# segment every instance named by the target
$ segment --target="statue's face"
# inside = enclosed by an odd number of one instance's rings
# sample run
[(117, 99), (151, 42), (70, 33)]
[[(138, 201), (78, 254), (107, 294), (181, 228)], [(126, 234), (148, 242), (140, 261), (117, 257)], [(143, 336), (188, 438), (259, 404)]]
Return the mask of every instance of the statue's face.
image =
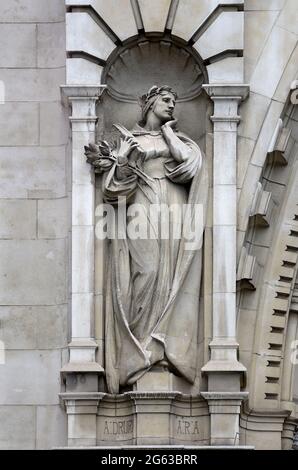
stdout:
[(173, 114), (175, 106), (175, 99), (174, 95), (169, 92), (165, 92), (157, 98), (157, 99), (153, 105), (152, 110), (153, 113), (159, 118), (161, 122), (165, 122), (173, 119)]

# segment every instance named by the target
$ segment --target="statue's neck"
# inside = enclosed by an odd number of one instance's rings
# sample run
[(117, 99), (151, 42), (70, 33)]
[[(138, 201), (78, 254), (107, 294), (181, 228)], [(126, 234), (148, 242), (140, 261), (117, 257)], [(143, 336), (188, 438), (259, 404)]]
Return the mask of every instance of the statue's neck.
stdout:
[(162, 124), (160, 120), (156, 115), (152, 113), (148, 113), (148, 114), (145, 126), (143, 127), (148, 131), (160, 131), (161, 126)]

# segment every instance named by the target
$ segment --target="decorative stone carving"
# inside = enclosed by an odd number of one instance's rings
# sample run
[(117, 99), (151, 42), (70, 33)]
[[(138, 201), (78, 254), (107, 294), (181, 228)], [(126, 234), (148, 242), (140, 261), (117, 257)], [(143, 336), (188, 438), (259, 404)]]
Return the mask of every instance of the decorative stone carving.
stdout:
[(267, 160), (268, 163), (273, 163), (279, 165), (287, 165), (288, 162), (289, 152), (286, 151), (291, 148), (290, 144), (291, 130), (283, 126), (281, 119), (279, 121), (279, 127), (274, 144), (272, 149), (269, 149)]
[[(161, 366), (193, 383), (195, 379), (198, 342), (198, 325), (203, 225), (203, 218), (198, 217), (200, 210), (206, 207), (208, 184), (205, 159), (196, 143), (176, 129), (176, 121), (173, 116), (177, 96), (169, 86), (160, 87), (154, 86), (141, 98), (142, 121), (129, 131), (120, 125), (115, 125), (122, 136), (116, 146), (103, 142), (85, 148), (88, 162), (94, 166), (95, 171), (103, 174), (103, 200), (115, 210), (114, 226), (109, 249), (109, 267), (106, 274), (105, 353), (105, 366), (108, 392), (118, 393), (120, 387), (132, 385), (154, 366)], [(133, 211), (137, 208), (138, 217), (133, 219)], [(168, 211), (168, 219), (164, 219), (164, 209)]]
[(259, 266), (255, 256), (248, 254), (247, 248), (243, 246), (241, 253), (237, 273), (237, 284), (238, 288), (243, 289), (255, 290), (257, 285), (259, 270)]
[[(152, 83), (161, 83), (165, 81), (173, 87), (179, 96), (179, 101), (191, 100), (198, 96), (202, 90), (202, 85), (207, 79), (205, 69), (198, 55), (191, 49), (185, 45), (164, 39), (158, 36), (157, 37), (148, 39), (141, 38), (136, 42), (132, 43), (130, 47), (126, 47), (116, 51), (111, 57), (103, 75), (103, 82), (107, 84), (109, 94), (116, 99), (122, 101), (129, 101), (136, 102), (138, 96), (142, 94), (144, 89), (149, 89)], [(138, 72), (136, 75), (136, 68)]]
[(270, 221), (274, 204), (272, 198), (271, 192), (265, 191), (262, 187), (262, 183), (258, 182), (254, 201), (252, 207), (250, 218), (250, 223), (252, 223), (256, 226), (264, 227), (268, 227), (270, 225)]

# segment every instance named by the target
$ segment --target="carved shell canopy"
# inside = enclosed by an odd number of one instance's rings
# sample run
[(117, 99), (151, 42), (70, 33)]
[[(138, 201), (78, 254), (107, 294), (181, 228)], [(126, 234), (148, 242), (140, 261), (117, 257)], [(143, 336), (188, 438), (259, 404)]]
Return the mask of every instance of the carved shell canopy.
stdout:
[(193, 54), (184, 47), (165, 40), (155, 41), (143, 40), (132, 46), (121, 50), (116, 57), (112, 57), (105, 70), (102, 82), (108, 85), (108, 92), (113, 98), (123, 101), (131, 101), (136, 102), (139, 96), (143, 94), (153, 85), (170, 85), (178, 94), (178, 101), (191, 100), (198, 96), (201, 91), (201, 87), (205, 80), (202, 68)]

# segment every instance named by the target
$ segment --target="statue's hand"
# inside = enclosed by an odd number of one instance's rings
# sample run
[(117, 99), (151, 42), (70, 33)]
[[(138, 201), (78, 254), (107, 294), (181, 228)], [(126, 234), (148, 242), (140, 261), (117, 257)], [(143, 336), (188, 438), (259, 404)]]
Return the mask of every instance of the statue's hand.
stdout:
[(172, 129), (176, 127), (177, 123), (177, 119), (173, 119), (168, 121), (161, 127), (161, 129), (163, 132), (169, 130), (167, 129)]
[(128, 157), (131, 152), (136, 148), (140, 145), (139, 144), (135, 138), (127, 136), (120, 140), (119, 150), (118, 148), (117, 154), (117, 158), (119, 163), (122, 164), (126, 163), (128, 161)]

